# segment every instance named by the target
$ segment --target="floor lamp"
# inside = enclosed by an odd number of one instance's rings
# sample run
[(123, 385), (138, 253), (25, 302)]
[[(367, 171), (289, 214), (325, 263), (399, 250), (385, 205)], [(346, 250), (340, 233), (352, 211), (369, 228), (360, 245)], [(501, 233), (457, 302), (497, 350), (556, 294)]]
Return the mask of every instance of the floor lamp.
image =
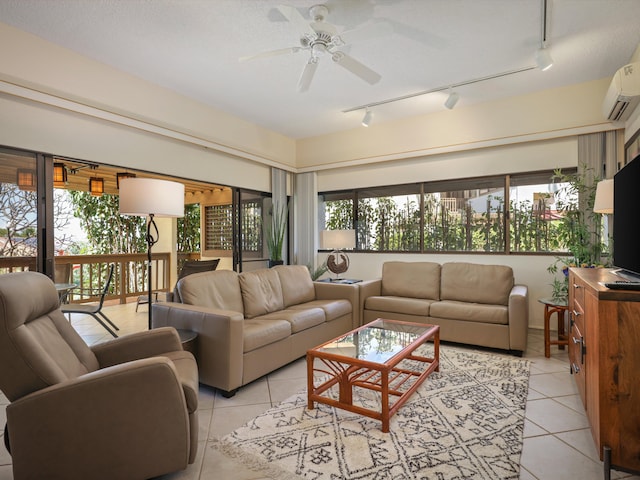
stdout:
[(152, 329), (152, 248), (159, 238), (158, 229), (153, 217), (184, 217), (184, 185), (176, 182), (157, 179), (135, 177), (121, 179), (119, 191), (119, 210), (121, 215), (143, 216), (148, 217), (146, 233), (148, 267), (148, 328)]

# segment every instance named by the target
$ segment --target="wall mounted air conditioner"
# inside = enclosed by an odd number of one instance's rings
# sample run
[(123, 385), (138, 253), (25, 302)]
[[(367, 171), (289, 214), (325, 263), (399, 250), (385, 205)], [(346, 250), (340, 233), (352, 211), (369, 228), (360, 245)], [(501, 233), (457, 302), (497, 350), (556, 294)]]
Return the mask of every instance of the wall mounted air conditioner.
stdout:
[(631, 63), (620, 68), (614, 75), (604, 100), (603, 105), (603, 112), (607, 119), (613, 121), (624, 121), (629, 117), (635, 108), (640, 102), (640, 63)]

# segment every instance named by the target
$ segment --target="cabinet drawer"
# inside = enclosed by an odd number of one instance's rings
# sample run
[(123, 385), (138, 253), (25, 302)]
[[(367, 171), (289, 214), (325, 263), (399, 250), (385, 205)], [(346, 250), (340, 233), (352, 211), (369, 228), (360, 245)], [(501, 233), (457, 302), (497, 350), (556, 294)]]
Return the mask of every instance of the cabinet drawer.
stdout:
[(571, 329), (569, 339), (569, 350), (570, 370), (574, 377), (581, 398), (586, 409), (585, 382), (585, 361), (584, 338), (576, 323), (574, 323)]
[(572, 296), (574, 304), (578, 304), (582, 312), (584, 310), (585, 294), (585, 285), (573, 275), (569, 279), (569, 287), (572, 291), (573, 296)]
[(570, 318), (570, 325), (576, 325), (580, 332), (584, 332), (585, 330), (584, 314), (584, 310), (578, 302), (574, 301), (571, 307), (569, 312)]

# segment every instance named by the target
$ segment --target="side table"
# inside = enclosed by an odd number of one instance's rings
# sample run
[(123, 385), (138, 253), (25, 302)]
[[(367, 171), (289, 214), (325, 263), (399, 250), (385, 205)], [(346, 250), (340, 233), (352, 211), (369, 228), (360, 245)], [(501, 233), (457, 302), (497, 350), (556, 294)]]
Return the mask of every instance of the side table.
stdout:
[[(544, 333), (545, 355), (546, 359), (550, 357), (550, 345), (558, 345), (559, 349), (564, 350), (565, 346), (568, 346), (568, 333), (565, 329), (565, 321), (566, 313), (569, 309), (568, 304), (566, 300), (558, 300), (550, 298), (542, 298), (537, 300), (544, 305)], [(557, 320), (557, 340), (551, 340), (550, 329), (550, 321), (551, 317), (555, 312)]]
[(182, 329), (177, 329), (183, 349), (183, 350), (188, 351), (195, 356), (197, 348), (197, 341), (198, 333), (190, 330)]

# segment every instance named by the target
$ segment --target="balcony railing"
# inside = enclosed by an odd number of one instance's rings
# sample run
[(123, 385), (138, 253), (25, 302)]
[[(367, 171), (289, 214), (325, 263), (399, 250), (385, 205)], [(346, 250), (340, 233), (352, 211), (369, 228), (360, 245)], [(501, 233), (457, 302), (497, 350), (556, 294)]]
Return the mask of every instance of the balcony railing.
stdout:
[[(78, 286), (69, 292), (68, 301), (75, 303), (83, 303), (97, 300), (102, 289), (110, 264), (115, 263), (116, 267), (109, 293), (104, 300), (118, 300), (122, 303), (126, 303), (128, 297), (135, 297), (147, 294), (147, 254), (114, 254), (110, 255), (95, 255), (55, 256), (56, 272), (68, 272), (68, 276), (64, 278), (56, 278), (55, 281), (61, 283), (72, 283)], [(153, 253), (152, 258), (152, 290), (160, 292), (170, 290), (170, 266), (171, 257), (170, 253)], [(0, 274), (17, 271), (36, 270), (36, 257), (0, 257)]]

